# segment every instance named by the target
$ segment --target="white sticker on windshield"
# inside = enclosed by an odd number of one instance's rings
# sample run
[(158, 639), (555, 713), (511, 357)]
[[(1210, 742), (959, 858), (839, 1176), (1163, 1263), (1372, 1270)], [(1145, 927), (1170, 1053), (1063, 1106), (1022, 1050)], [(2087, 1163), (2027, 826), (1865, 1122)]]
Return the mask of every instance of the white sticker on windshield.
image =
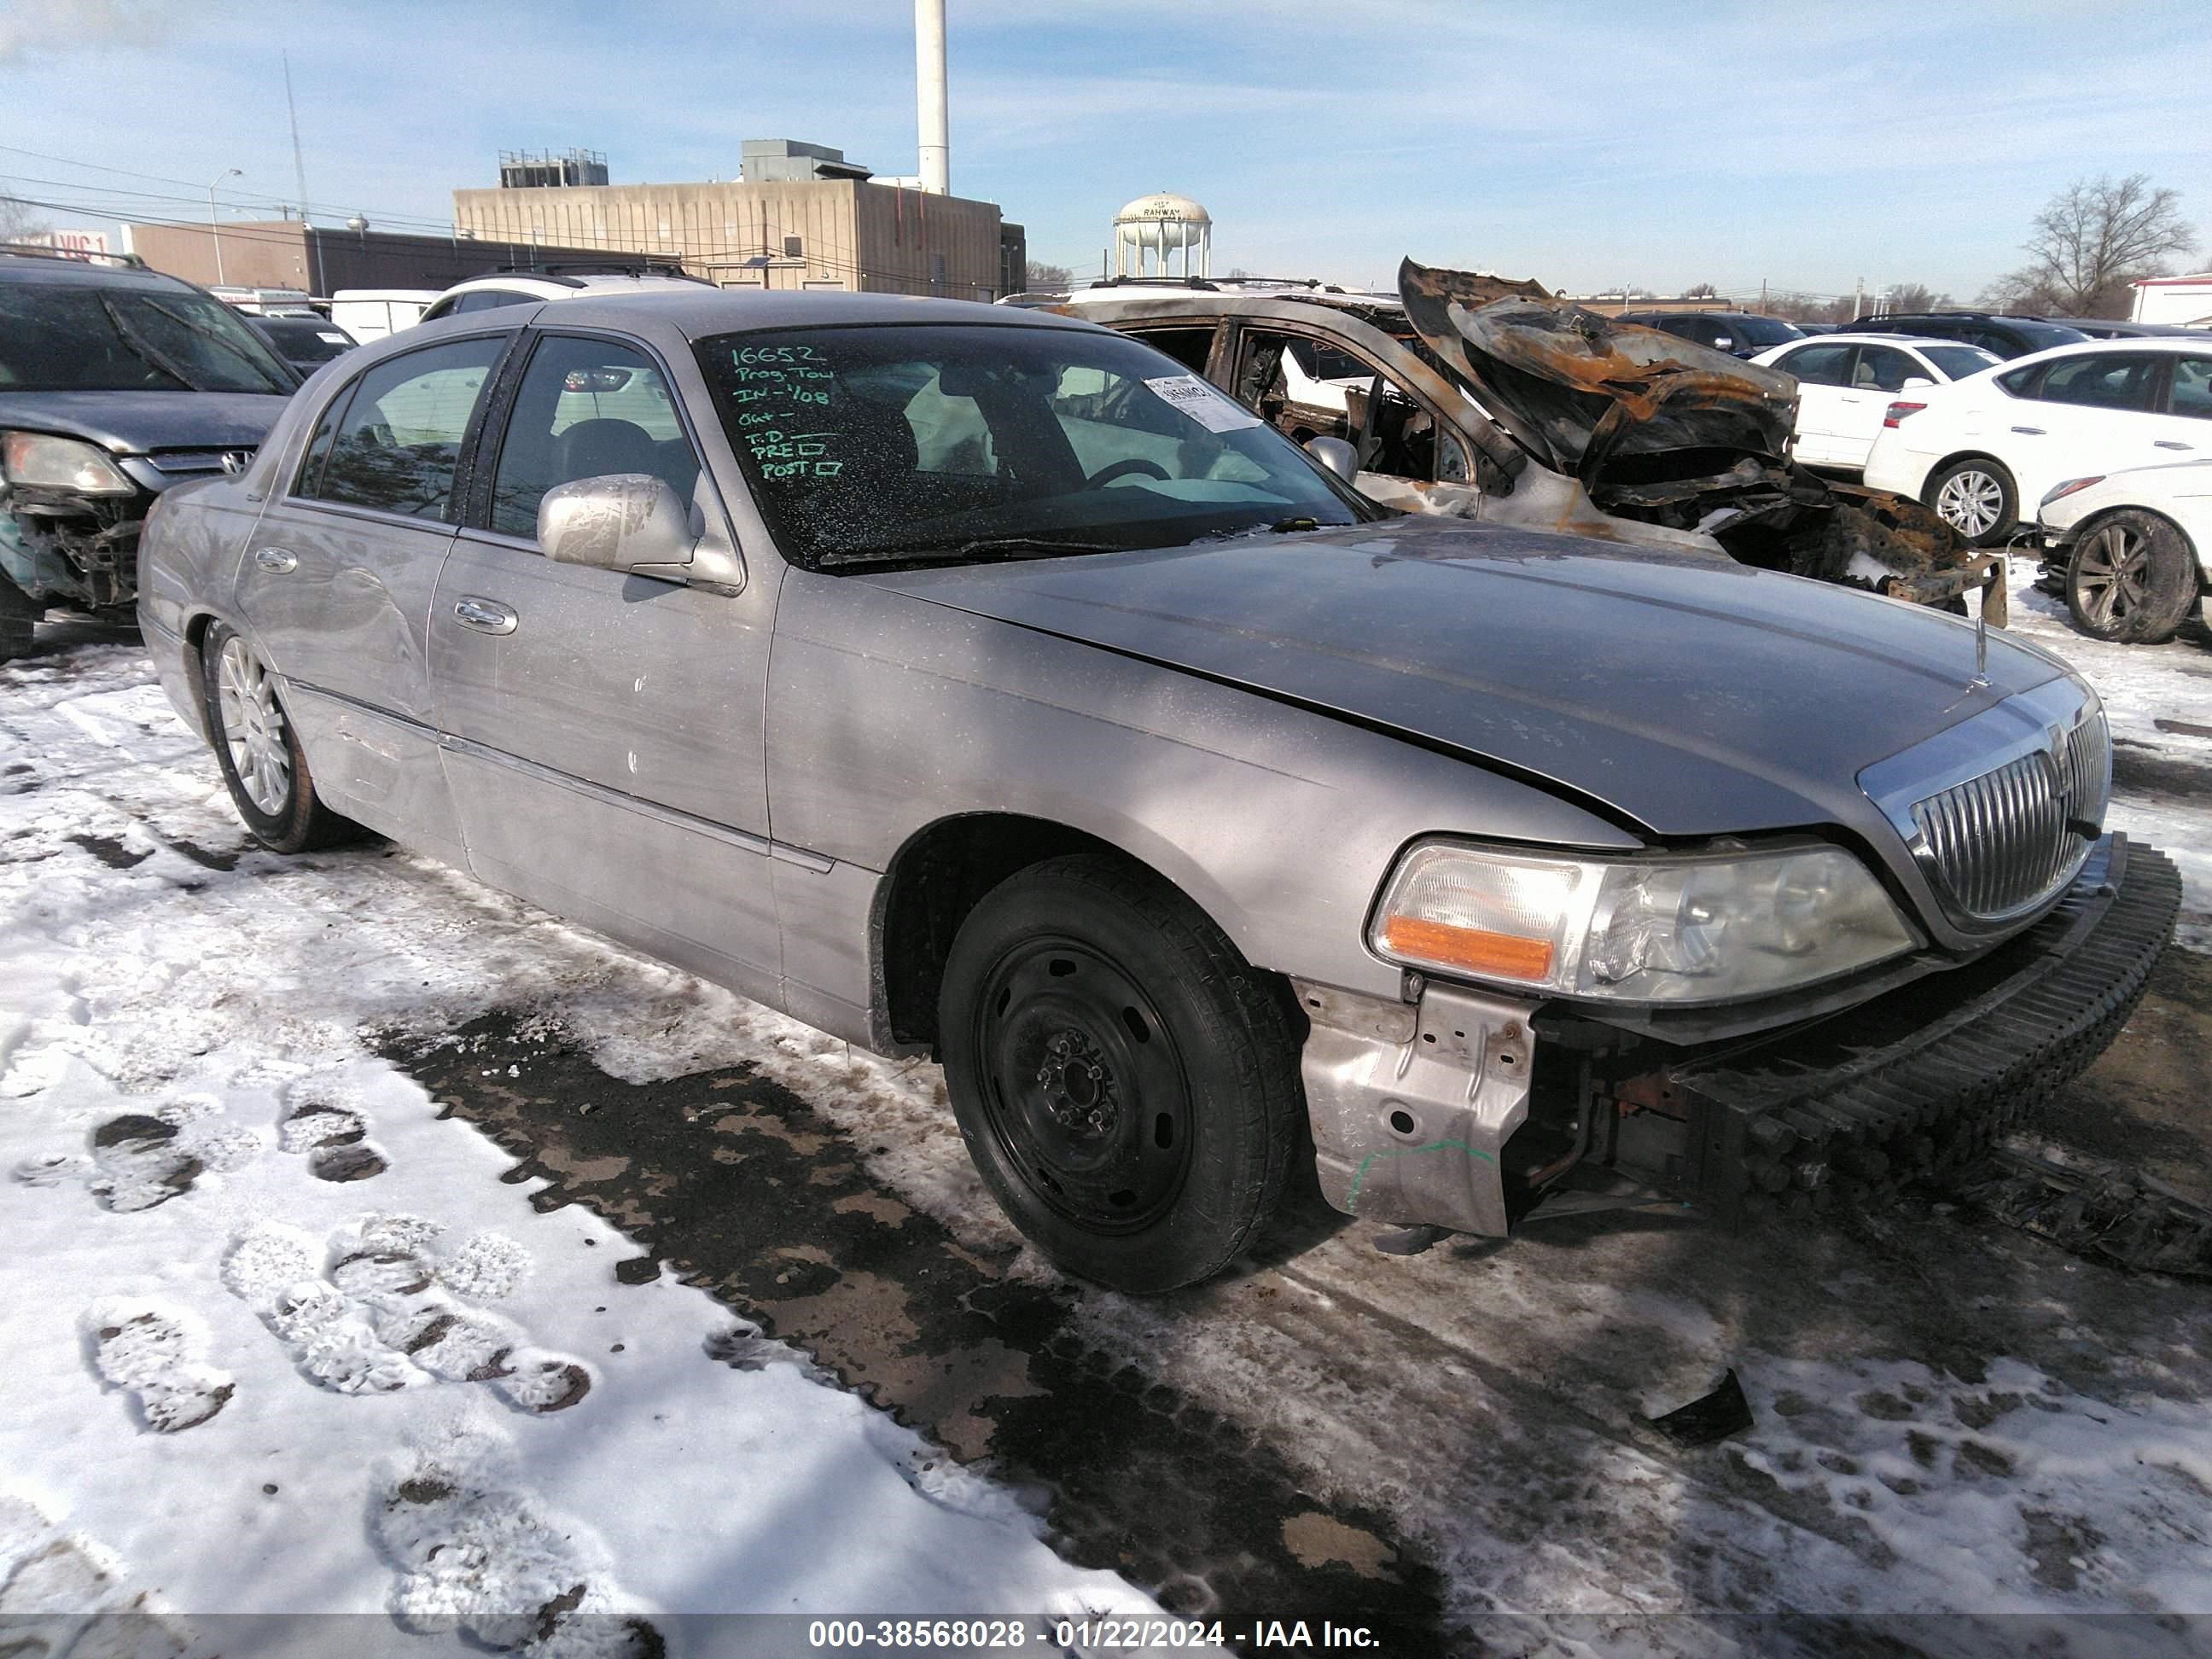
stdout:
[(1146, 380), (1147, 386), (1173, 407), (1212, 432), (1226, 432), (1261, 426), (1261, 420), (1206, 381), (1192, 374)]
[(328, 343), (349, 345), (354, 343), (349, 336), (337, 331), (319, 331), (317, 334), (318, 339)]

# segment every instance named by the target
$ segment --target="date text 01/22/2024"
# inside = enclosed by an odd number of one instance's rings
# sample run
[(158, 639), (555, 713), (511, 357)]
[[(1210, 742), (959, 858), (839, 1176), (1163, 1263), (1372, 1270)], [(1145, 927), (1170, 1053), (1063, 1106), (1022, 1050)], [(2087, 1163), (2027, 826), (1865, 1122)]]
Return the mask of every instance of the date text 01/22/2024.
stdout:
[(816, 1620), (809, 1626), (809, 1645), (817, 1649), (858, 1649), (878, 1652), (888, 1649), (1018, 1649), (1029, 1646), (1034, 1635), (1042, 1645), (1048, 1629), (1050, 1644), (1059, 1650), (1156, 1651), (1159, 1649), (1218, 1650), (1231, 1644), (1250, 1649), (1381, 1650), (1381, 1640), (1367, 1627), (1322, 1621), (1258, 1620), (1234, 1630), (1220, 1620), (1144, 1618), (1062, 1619), (1042, 1621), (1036, 1632), (1021, 1620)]

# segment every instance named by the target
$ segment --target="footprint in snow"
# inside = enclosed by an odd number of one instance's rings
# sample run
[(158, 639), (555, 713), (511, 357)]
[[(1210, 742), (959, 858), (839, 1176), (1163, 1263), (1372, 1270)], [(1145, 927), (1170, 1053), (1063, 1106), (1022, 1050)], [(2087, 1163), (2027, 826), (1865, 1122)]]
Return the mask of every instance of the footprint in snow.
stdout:
[(645, 1619), (615, 1617), (620, 1605), (612, 1585), (586, 1558), (573, 1525), (545, 1514), (531, 1495), (511, 1488), (488, 1470), (469, 1468), (467, 1459), (424, 1458), (383, 1492), (373, 1522), (377, 1541), (400, 1571), (389, 1605), (402, 1626), (424, 1633), (459, 1631), (484, 1646), (563, 1659), (641, 1659), (665, 1651), (661, 1634)]
[(389, 1165), (381, 1151), (367, 1139), (368, 1125), (356, 1090), (341, 1078), (319, 1073), (295, 1080), (285, 1091), (286, 1115), (279, 1127), (280, 1144), (287, 1152), (306, 1154), (310, 1173), (325, 1181), (339, 1182), (363, 1181), (384, 1172)]
[(283, 1223), (259, 1223), (237, 1236), (226, 1255), (222, 1274), (228, 1288), (252, 1308), (313, 1381), (343, 1394), (384, 1393), (436, 1382), (483, 1382), (518, 1409), (541, 1413), (562, 1410), (583, 1400), (593, 1383), (589, 1370), (577, 1359), (532, 1346), (514, 1322), (471, 1304), (501, 1299), (520, 1282), (531, 1266), (523, 1249), (501, 1235), (479, 1231), (450, 1249), (435, 1248), (444, 1228), (423, 1217), (374, 1212), (323, 1242)]
[(177, 1432), (204, 1423), (221, 1411), (234, 1393), (234, 1378), (204, 1362), (207, 1342), (204, 1328), (189, 1314), (154, 1299), (116, 1297), (95, 1304), (82, 1317), (82, 1326), (94, 1345), (94, 1366), (109, 1384), (134, 1394), (145, 1426), (161, 1433)]
[(175, 1097), (149, 1113), (125, 1113), (100, 1122), (90, 1133), (88, 1153), (48, 1153), (25, 1161), (14, 1170), (16, 1181), (36, 1188), (82, 1183), (102, 1207), (120, 1213), (154, 1208), (191, 1190), (202, 1175), (237, 1170), (260, 1155), (264, 1144), (258, 1133), (229, 1120), (215, 1097), (194, 1094)]

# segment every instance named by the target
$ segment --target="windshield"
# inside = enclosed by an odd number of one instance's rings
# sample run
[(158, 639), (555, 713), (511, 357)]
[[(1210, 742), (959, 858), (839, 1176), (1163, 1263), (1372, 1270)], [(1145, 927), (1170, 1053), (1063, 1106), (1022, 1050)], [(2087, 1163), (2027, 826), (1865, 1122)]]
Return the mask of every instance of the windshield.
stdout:
[(16, 391), (179, 390), (289, 394), (299, 379), (226, 305), (202, 294), (94, 285), (12, 283), (0, 285), (0, 389)]
[(1948, 380), (1956, 380), (1978, 373), (2002, 361), (1994, 354), (1981, 348), (1960, 344), (1937, 344), (1919, 347), (1920, 355), (1936, 366)]
[(1731, 326), (1746, 345), (1764, 349), (1803, 337), (1801, 331), (1787, 322), (1754, 315), (1741, 315), (1731, 319)]
[(771, 527), (787, 554), (807, 568), (1170, 546), (1248, 531), (1357, 523), (1370, 512), (1273, 429), (1171, 359), (1130, 338), (1080, 329), (963, 324), (773, 331), (707, 338), (696, 349), (720, 416)]

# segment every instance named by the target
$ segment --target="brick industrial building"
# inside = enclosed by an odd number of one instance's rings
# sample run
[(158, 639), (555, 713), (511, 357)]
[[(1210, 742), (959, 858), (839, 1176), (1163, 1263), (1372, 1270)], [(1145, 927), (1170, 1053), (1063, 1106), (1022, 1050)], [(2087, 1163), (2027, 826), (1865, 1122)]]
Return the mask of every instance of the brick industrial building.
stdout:
[(507, 265), (605, 260), (605, 249), (565, 247), (306, 224), (295, 220), (203, 224), (127, 224), (125, 247), (157, 270), (210, 287), (221, 282), (239, 287), (295, 289), (325, 297), (341, 289), (433, 289)]
[(880, 180), (835, 149), (785, 140), (746, 140), (738, 180), (662, 184), (553, 183), (552, 179), (605, 178), (604, 158), (584, 151), (565, 157), (501, 157), (502, 178), (531, 179), (522, 185), (453, 191), (453, 221), (459, 234), (485, 245), (565, 246), (679, 262), (688, 271), (721, 284), (792, 289), (817, 287), (988, 300), (1022, 287), (1027, 254), (1023, 227), (1006, 222), (996, 204), (926, 191), (911, 179)]

